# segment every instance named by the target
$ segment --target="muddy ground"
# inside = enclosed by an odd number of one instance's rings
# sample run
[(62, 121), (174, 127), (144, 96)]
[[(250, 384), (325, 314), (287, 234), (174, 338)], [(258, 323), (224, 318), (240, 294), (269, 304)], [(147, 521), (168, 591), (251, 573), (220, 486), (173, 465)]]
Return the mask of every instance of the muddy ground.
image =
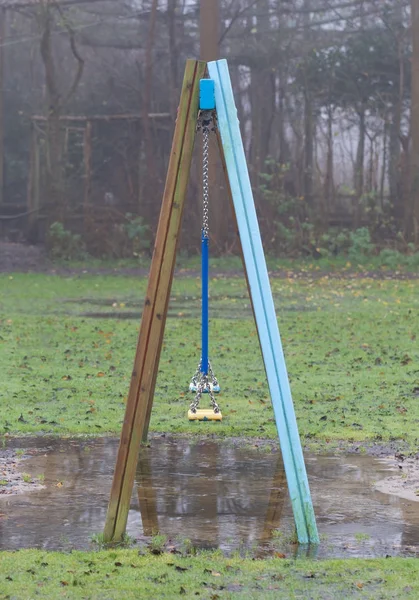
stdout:
[(414, 457), (407, 458), (397, 453), (394, 459), (388, 459), (390, 464), (399, 466), (399, 474), (387, 478), (376, 483), (375, 489), (383, 493), (397, 496), (412, 501), (419, 502), (419, 454)]
[(0, 452), (0, 496), (22, 493), (42, 488), (41, 481), (34, 479), (29, 473), (25, 473), (24, 468), (24, 457), (29, 455), (24, 452), (21, 453), (18, 451), (10, 449), (2, 449)]
[(0, 242), (0, 272), (45, 272), (52, 266), (47, 259), (45, 253), (42, 248), (18, 243)]

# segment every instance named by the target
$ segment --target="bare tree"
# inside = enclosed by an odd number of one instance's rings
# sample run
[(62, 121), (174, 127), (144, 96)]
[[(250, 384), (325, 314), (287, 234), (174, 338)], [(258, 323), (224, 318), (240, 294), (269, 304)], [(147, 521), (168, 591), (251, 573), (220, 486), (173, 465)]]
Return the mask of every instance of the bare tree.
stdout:
[[(60, 120), (63, 111), (75, 93), (82, 77), (84, 66), (84, 61), (78, 51), (75, 39), (75, 34), (67, 15), (57, 2), (49, 0), (41, 0), (40, 9), (37, 13), (37, 17), (41, 33), (40, 51), (45, 71), (46, 97), (47, 108), (46, 147), (47, 187), (49, 200), (54, 207), (55, 217), (63, 222), (65, 213), (65, 205), (63, 173), (63, 141)], [(57, 71), (52, 36), (54, 22), (57, 15), (60, 17), (67, 31), (70, 48), (73, 56), (77, 64), (75, 74), (67, 90), (63, 91)]]
[(410, 168), (411, 186), (410, 201), (406, 208), (405, 229), (406, 237), (411, 240), (417, 245), (419, 241), (419, 0), (411, 0), (412, 38), (412, 87), (411, 110), (411, 137)]

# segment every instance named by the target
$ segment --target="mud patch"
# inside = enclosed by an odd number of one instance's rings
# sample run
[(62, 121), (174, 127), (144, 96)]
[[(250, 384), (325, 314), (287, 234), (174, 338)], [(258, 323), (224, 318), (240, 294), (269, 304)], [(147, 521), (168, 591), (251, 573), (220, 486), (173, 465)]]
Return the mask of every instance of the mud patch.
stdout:
[(388, 477), (378, 482), (375, 487), (376, 490), (383, 493), (392, 495), (414, 502), (419, 502), (419, 454), (414, 458), (406, 458), (402, 455), (397, 459), (387, 459), (388, 464), (393, 468), (398, 470), (397, 474)]
[(39, 247), (18, 243), (0, 242), (0, 273), (15, 272), (39, 272), (47, 271), (51, 266), (45, 255), (43, 249)]
[(7, 496), (19, 494), (23, 494), (42, 489), (42, 477), (37, 477), (25, 471), (25, 461), (33, 452), (29, 453), (23, 450), (11, 450), (0, 450), (0, 496)]

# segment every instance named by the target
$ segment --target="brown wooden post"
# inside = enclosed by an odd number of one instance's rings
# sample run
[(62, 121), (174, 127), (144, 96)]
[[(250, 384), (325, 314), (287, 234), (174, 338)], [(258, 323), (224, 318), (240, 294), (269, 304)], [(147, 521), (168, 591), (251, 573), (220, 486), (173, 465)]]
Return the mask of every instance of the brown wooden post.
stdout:
[[(227, 242), (228, 226), (228, 221), (225, 217), (224, 212), (223, 200), (217, 175), (219, 171), (219, 159), (217, 155), (216, 143), (212, 135), (210, 136), (209, 147), (209, 187), (211, 191), (210, 204), (210, 215), (211, 225), (210, 238), (218, 253), (223, 251)], [(219, 49), (220, 27), (221, 20), (220, 13), (220, 0), (202, 0), (199, 4), (200, 16), (200, 58), (207, 62), (219, 59)], [(201, 165), (199, 168), (200, 177), (202, 177)], [(202, 182), (199, 189), (202, 190)]]
[(125, 531), (140, 446), (144, 431), (147, 431), (150, 416), (170, 293), (182, 216), (192, 156), (199, 103), (199, 82), (205, 73), (206, 62), (188, 60), (186, 66), (163, 199), (138, 342), (114, 475), (104, 532), (104, 542), (121, 540)]

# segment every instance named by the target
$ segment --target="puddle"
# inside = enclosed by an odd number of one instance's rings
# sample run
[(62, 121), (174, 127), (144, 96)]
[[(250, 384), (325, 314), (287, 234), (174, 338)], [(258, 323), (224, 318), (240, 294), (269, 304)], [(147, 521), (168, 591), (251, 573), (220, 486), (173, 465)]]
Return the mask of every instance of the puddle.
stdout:
[[(145, 543), (152, 534), (159, 532), (174, 540), (189, 539), (196, 547), (219, 548), (228, 553), (237, 549), (261, 555), (282, 549), (293, 529), (293, 520), (280, 453), (237, 447), (213, 441), (191, 441), (173, 438), (152, 438), (151, 447), (141, 450), (128, 524), (128, 534)], [(24, 494), (0, 497), (0, 547), (5, 550), (32, 547), (51, 549), (88, 548), (92, 534), (102, 532), (118, 443), (117, 439), (77, 440), (56, 441), (44, 439), (8, 439), (6, 449), (19, 448), (31, 449), (31, 455), (19, 467), (34, 477), (44, 476), (44, 488)], [(419, 555), (419, 503), (373, 490), (375, 483), (398, 472), (388, 461), (363, 455), (311, 456), (305, 458), (322, 542), (316, 556), (327, 557)]]
[[(115, 319), (140, 319), (142, 315), (143, 300), (130, 300), (120, 301), (114, 299), (92, 298), (63, 299), (65, 304), (96, 308), (93, 310), (86, 310), (73, 313), (80, 317)], [(250, 317), (252, 313), (249, 299), (244, 295), (216, 295), (210, 297), (212, 318), (219, 318), (238, 319)], [(201, 296), (171, 296), (168, 311), (168, 318), (194, 318), (199, 316), (201, 312)]]
[[(71, 311), (66, 313), (81, 317), (99, 319), (140, 319), (142, 315), (143, 301), (126, 299), (125, 301), (99, 298), (78, 298), (74, 299), (62, 299), (63, 304), (78, 306), (78, 310)], [(215, 294), (210, 296), (210, 310), (211, 318), (236, 319), (252, 318), (251, 304), (247, 295), (240, 294), (234, 295), (221, 295)], [(197, 296), (179, 296), (171, 296), (168, 311), (168, 318), (198, 318), (201, 313), (201, 298)], [(295, 305), (282, 303), (280, 308), (284, 311), (300, 312), (313, 309), (303, 302)], [(92, 307), (96, 310), (81, 310), (81, 307)], [(279, 306), (281, 298), (274, 296), (276, 302)]]

